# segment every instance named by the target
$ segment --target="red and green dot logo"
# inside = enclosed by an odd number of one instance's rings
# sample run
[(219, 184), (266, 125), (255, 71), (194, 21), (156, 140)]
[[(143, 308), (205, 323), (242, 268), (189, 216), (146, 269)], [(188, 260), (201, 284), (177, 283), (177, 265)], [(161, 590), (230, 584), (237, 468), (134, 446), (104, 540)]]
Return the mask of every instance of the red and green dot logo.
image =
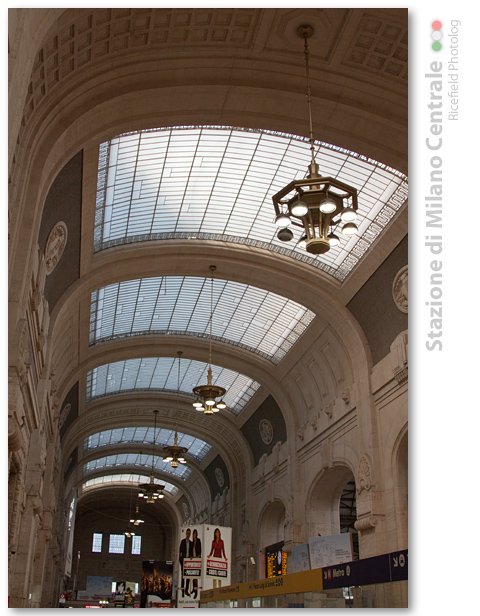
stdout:
[(435, 51), (439, 51), (442, 47), (440, 41), (442, 37), (442, 34), (441, 29), (442, 25), (440, 21), (437, 20), (432, 23), (432, 38), (434, 41), (432, 45), (432, 49)]

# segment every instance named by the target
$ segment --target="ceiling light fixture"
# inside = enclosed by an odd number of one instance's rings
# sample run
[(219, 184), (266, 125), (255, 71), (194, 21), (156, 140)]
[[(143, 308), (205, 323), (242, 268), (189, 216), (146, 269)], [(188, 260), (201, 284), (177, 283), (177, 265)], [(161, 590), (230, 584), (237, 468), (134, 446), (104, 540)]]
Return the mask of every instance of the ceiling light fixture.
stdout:
[(139, 485), (139, 498), (145, 498), (147, 503), (154, 503), (158, 499), (164, 498), (163, 490), (166, 486), (158, 484), (155, 484), (154, 471), (154, 459), (156, 435), (156, 420), (159, 410), (153, 410), (155, 418), (154, 423), (154, 430), (152, 450), (152, 466), (150, 478), (150, 482)]
[[(172, 468), (177, 468), (179, 464), (187, 464), (184, 455), (188, 450), (188, 448), (178, 446), (178, 439), (177, 428), (175, 428), (174, 444), (165, 446), (164, 449), (165, 457), (162, 459), (166, 462), (170, 462)], [(177, 417), (179, 410), (179, 402), (180, 380), (180, 361), (182, 352), (178, 350), (178, 379), (176, 403), (177, 411)]]
[(311, 104), (311, 93), (309, 71), (309, 53), (307, 40), (313, 35), (313, 27), (304, 24), (297, 29), (298, 36), (304, 38), (304, 48), (306, 68), (308, 109), (309, 113), (311, 161), (306, 179), (293, 181), (272, 197), (276, 215), (275, 223), (282, 227), (276, 237), (282, 241), (290, 241), (294, 235), (288, 228), (289, 224), (302, 228), (306, 236), (296, 246), (305, 247), (307, 252), (317, 255), (325, 253), (340, 241), (334, 230), (340, 222), (345, 223), (341, 230), (344, 235), (349, 236), (354, 235), (358, 229), (354, 222), (358, 205), (357, 190), (335, 178), (319, 175), (319, 167), (314, 158), (314, 145)]
[(136, 505), (135, 516), (131, 519), (130, 520), (130, 524), (133, 524), (134, 526), (138, 526), (139, 524), (144, 523), (144, 522), (145, 521), (140, 518), (139, 509), (138, 501)]
[[(193, 389), (193, 393), (197, 396), (197, 400), (192, 404), (198, 412), (202, 412), (206, 415), (211, 415), (221, 409), (227, 408), (222, 399), (226, 392), (224, 388), (212, 384), (211, 356), (212, 352), (212, 332), (213, 310), (213, 272), (217, 269), (213, 264), (209, 268), (212, 274), (211, 277), (211, 303), (210, 326), (209, 357), (209, 362), (207, 384), (198, 386)], [(216, 402), (219, 397), (220, 401)]]
[[(127, 526), (127, 530), (124, 532), (125, 536), (129, 538), (136, 534), (135, 533), (133, 529), (131, 524), (132, 520), (130, 519), (130, 520)], [(130, 492), (130, 499), (129, 514), (131, 515), (128, 517), (131, 518), (132, 501), (132, 492)]]

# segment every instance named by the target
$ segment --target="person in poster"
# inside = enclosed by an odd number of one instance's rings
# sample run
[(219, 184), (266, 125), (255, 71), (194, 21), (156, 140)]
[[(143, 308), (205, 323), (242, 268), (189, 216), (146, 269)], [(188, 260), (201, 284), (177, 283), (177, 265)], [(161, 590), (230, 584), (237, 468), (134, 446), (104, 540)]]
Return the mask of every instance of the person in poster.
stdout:
[[(199, 538), (198, 539), (198, 534), (197, 529), (194, 529), (192, 535), (192, 556), (200, 558), (202, 554), (201, 546), (201, 542)], [(197, 599), (198, 589), (198, 579), (194, 577), (193, 582), (193, 597)]]
[(141, 592), (141, 608), (148, 607), (166, 606), (170, 604), (172, 596), (173, 564), (171, 561), (143, 561), (143, 566)]
[[(218, 558), (220, 559), (223, 558), (226, 562), (228, 560), (225, 553), (224, 542), (221, 538), (221, 533), (219, 528), (217, 527), (214, 531), (210, 554), (209, 553), (208, 557)], [(221, 586), (221, 580), (213, 579), (213, 587)]]
[(211, 550), (209, 556), (210, 557), (213, 555), (214, 558), (222, 558), (222, 554), (225, 560), (228, 560), (225, 554), (224, 542), (221, 538), (221, 533), (219, 528), (214, 529), (214, 536), (212, 542)]
[(133, 608), (134, 606), (134, 587), (132, 590), (131, 584), (127, 582), (126, 584), (125, 597), (125, 608)]
[(179, 558), (181, 569), (181, 575), (182, 597), (186, 596), (184, 595), (190, 596), (189, 590), (190, 578), (184, 579), (183, 570), (183, 563), (185, 558), (190, 558), (192, 555), (192, 541), (190, 540), (191, 530), (190, 528), (187, 528), (185, 538), (181, 540), (180, 544), (179, 553)]

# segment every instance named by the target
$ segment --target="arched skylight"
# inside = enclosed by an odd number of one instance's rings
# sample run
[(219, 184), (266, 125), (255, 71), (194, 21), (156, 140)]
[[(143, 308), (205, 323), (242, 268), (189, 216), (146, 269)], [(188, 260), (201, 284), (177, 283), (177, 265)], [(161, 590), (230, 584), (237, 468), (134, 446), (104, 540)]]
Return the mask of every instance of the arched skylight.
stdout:
[(322, 174), (335, 177), (359, 190), (358, 234), (347, 238), (342, 235), (340, 245), (319, 256), (312, 256), (296, 246), (301, 234), (300, 228), (293, 227), (294, 239), (286, 244), (277, 239), (272, 198), (279, 190), (293, 180), (304, 178), (311, 158), (308, 140), (290, 135), (236, 128), (214, 127), (178, 127), (142, 131), (120, 135), (100, 146), (94, 247), (95, 251), (126, 243), (149, 240), (187, 239), (198, 240), (206, 239), (241, 243), (279, 252), (311, 264), (343, 281), (407, 200), (407, 178), (397, 171), (363, 156), (317, 141), (314, 155)]
[[(104, 468), (123, 466), (140, 466), (152, 469), (152, 455), (137, 453), (119, 453), (92, 460), (84, 464), (83, 469), (84, 475), (98, 470)], [(174, 475), (182, 480), (186, 480), (191, 473), (191, 469), (188, 466), (180, 464), (177, 468), (172, 468), (169, 462), (164, 462), (162, 457), (158, 456), (154, 456), (154, 468), (163, 472)]]
[[(90, 327), (90, 344), (120, 337), (145, 333), (169, 334), (173, 333), (208, 337), (210, 329), (211, 280), (207, 278), (170, 276), (120, 282), (102, 288), (92, 293)], [(249, 285), (216, 279), (213, 283), (214, 318), (212, 325), (212, 335), (216, 338), (248, 349), (276, 363), (281, 360), (315, 316), (313, 312), (289, 299)]]
[[(149, 483), (150, 477), (145, 475), (130, 473), (113, 473), (110, 474), (90, 479), (82, 483), (82, 492), (94, 488), (112, 485), (137, 485), (143, 483)], [(173, 496), (178, 492), (178, 488), (172, 484), (165, 482), (161, 483), (165, 486), (163, 491)]]
[[(88, 402), (101, 396), (130, 391), (153, 390), (168, 391), (176, 394), (178, 386), (178, 358), (155, 358), (149, 357), (116, 362), (98, 367), (88, 372), (87, 379), (86, 398)], [(259, 387), (259, 383), (246, 376), (219, 366), (212, 365), (212, 383), (223, 387), (228, 390), (224, 400), (229, 410), (238, 413), (246, 404)], [(193, 360), (181, 359), (180, 392), (193, 396), (192, 391), (193, 387), (207, 382), (207, 376), (208, 364)]]
[[(125, 427), (99, 432), (94, 434), (84, 439), (84, 451), (87, 452), (105, 446), (133, 443), (136, 444), (153, 444), (154, 441), (158, 447), (163, 447), (168, 444), (173, 444), (174, 438), (174, 431), (162, 428), (156, 428), (154, 439), (154, 427)], [(201, 461), (210, 450), (211, 445), (202, 440), (186, 434), (178, 432), (178, 445), (188, 449), (187, 455)]]

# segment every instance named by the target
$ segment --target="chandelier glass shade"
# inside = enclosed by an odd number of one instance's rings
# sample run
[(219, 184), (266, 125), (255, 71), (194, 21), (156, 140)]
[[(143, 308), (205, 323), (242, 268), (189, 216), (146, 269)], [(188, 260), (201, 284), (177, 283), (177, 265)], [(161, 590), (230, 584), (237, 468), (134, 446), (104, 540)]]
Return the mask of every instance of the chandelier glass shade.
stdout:
[(155, 418), (154, 423), (154, 433), (152, 449), (152, 467), (150, 477), (150, 481), (147, 483), (139, 484), (139, 497), (146, 499), (146, 502), (150, 504), (155, 502), (156, 500), (164, 498), (163, 490), (166, 486), (155, 483), (154, 472), (155, 449), (156, 431), (156, 418), (159, 410), (153, 410)]
[(210, 327), (209, 354), (209, 363), (207, 375), (207, 384), (198, 386), (193, 389), (196, 399), (193, 405), (197, 411), (202, 412), (206, 415), (212, 415), (222, 409), (226, 408), (226, 404), (222, 401), (227, 391), (223, 387), (212, 384), (211, 354), (212, 350), (212, 332), (213, 310), (213, 273), (217, 268), (212, 264), (209, 269), (212, 273), (211, 286), (211, 304)]
[(175, 431), (174, 441), (174, 445), (168, 445), (164, 447), (164, 453), (166, 454), (163, 459), (166, 462), (170, 462), (172, 468), (177, 468), (179, 464), (186, 464), (186, 460), (183, 455), (189, 450), (184, 447), (178, 446), (178, 438), (177, 431)]
[(300, 26), (297, 31), (298, 36), (304, 37), (307, 84), (307, 96), (310, 125), (310, 138), (311, 160), (306, 179), (292, 181), (272, 197), (275, 213), (275, 224), (281, 227), (276, 236), (282, 241), (291, 241), (294, 233), (287, 227), (291, 225), (303, 228), (304, 234), (298, 243), (298, 247), (303, 248), (308, 252), (315, 255), (323, 254), (340, 241), (334, 231), (342, 222), (341, 232), (348, 237), (357, 233), (357, 227), (354, 222), (358, 205), (357, 190), (335, 178), (321, 175), (314, 157), (314, 143), (312, 123), (310, 79), (309, 78), (309, 55), (307, 39), (313, 34), (313, 28), (309, 26)]

